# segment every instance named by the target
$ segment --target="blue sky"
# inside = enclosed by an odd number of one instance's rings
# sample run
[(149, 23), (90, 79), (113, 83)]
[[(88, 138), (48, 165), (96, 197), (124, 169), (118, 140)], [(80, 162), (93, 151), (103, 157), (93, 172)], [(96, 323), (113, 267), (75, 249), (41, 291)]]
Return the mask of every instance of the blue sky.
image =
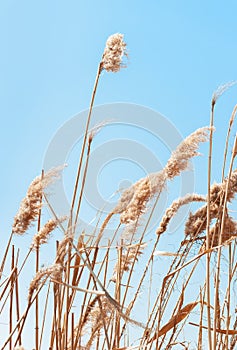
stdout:
[[(141, 1), (118, 2), (104, 1), (97, 2), (67, 1), (33, 1), (1, 1), (0, 8), (0, 26), (2, 53), (0, 58), (1, 76), (0, 90), (1, 104), (0, 154), (2, 162), (1, 177), (1, 213), (0, 230), (5, 239), (11, 227), (12, 219), (29, 184), (34, 177), (41, 172), (45, 152), (56, 131), (68, 120), (81, 111), (88, 108), (98, 62), (101, 57), (107, 37), (111, 34), (118, 32), (124, 33), (129, 55), (128, 67), (117, 73), (103, 73), (99, 85), (95, 105), (117, 102), (126, 102), (138, 104), (151, 108), (167, 117), (182, 135), (187, 135), (194, 130), (209, 123), (209, 111), (211, 95), (220, 84), (236, 79), (236, 33), (235, 16), (237, 8), (236, 2), (206, 1), (193, 2), (187, 1), (150, 1), (146, 3)], [(219, 100), (216, 116), (215, 154), (214, 167), (217, 171), (216, 180), (220, 175), (218, 171), (223, 152), (224, 138), (229, 117), (236, 100), (236, 88), (233, 88)], [(203, 183), (197, 181), (196, 186), (204, 192)], [(201, 166), (205, 167), (207, 158), (202, 158)]]
[[(124, 38), (127, 43), (129, 58), (127, 68), (115, 74), (103, 73), (100, 80), (95, 105), (118, 102), (124, 102), (142, 105), (152, 109), (167, 117), (180, 133), (185, 136), (194, 130), (209, 123), (209, 112), (212, 93), (220, 84), (237, 79), (236, 56), (236, 21), (237, 5), (236, 1), (173, 1), (133, 1), (70, 1), (50, 0), (32, 1), (28, 0), (14, 1), (9, 0), (0, 2), (0, 25), (1, 47), (0, 65), (1, 75), (0, 83), (1, 115), (0, 142), (1, 171), (0, 232), (4, 245), (10, 232), (12, 221), (20, 202), (33, 178), (41, 172), (44, 156), (50, 142), (57, 131), (67, 120), (88, 107), (97, 67), (99, 62), (108, 36), (117, 32), (124, 33)], [(215, 125), (217, 130), (215, 137), (213, 178), (219, 180), (222, 161), (224, 140), (229, 117), (236, 101), (236, 87), (232, 87), (218, 102)], [(202, 193), (206, 192), (205, 174), (207, 159), (205, 152), (203, 157), (199, 160), (195, 185)], [(137, 140), (151, 145), (153, 141), (144, 137)], [(99, 144), (103, 143), (104, 133), (98, 140)]]

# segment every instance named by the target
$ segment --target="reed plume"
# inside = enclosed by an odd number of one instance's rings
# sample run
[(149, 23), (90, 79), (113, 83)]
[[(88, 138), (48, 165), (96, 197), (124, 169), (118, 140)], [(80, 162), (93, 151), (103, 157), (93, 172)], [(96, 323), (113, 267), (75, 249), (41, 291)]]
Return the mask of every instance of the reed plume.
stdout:
[(68, 251), (68, 243), (72, 241), (73, 237), (73, 234), (71, 233), (66, 233), (63, 238), (59, 243), (57, 251), (56, 260), (55, 258), (55, 263), (63, 265), (64, 259)]
[(27, 191), (26, 197), (21, 202), (19, 210), (14, 219), (12, 228), (12, 232), (16, 234), (23, 235), (29, 228), (39, 215), (39, 211), (42, 206), (42, 198), (44, 189), (50, 184), (57, 178), (59, 177), (61, 170), (62, 172), (63, 167), (58, 167), (51, 170), (45, 173), (43, 178), (40, 176), (36, 177), (30, 185)]
[(219, 243), (224, 244), (231, 239), (237, 237), (237, 225), (236, 221), (227, 214), (226, 213), (224, 220), (224, 224), (223, 233), (220, 240), (219, 241), (219, 237), (221, 233), (219, 220), (211, 229), (210, 232), (210, 236), (211, 246), (214, 247), (219, 245)]
[(165, 185), (166, 178), (164, 173), (162, 170), (161, 172), (149, 174), (147, 177), (141, 179), (134, 184), (123, 192), (121, 197), (117, 205), (112, 212), (115, 214), (120, 214), (120, 222), (124, 224), (129, 224), (137, 221), (140, 216), (145, 213), (147, 203), (157, 192), (162, 191)]
[(34, 235), (32, 245), (32, 246), (35, 250), (37, 246), (47, 243), (50, 233), (55, 230), (56, 227), (61, 223), (67, 219), (67, 217), (65, 216), (58, 219), (51, 219)]
[[(106, 330), (106, 326), (108, 326), (110, 319), (114, 312), (114, 309), (106, 297), (102, 297), (99, 299), (97, 299), (98, 303), (98, 305), (94, 305), (91, 309), (88, 316), (87, 320), (91, 326), (90, 337), (86, 345), (86, 349), (90, 349), (90, 348), (95, 340), (96, 336), (101, 333), (102, 329)], [(89, 333), (89, 330), (87, 330), (87, 333)]]
[[(205, 205), (200, 208), (194, 213), (190, 213), (185, 225), (185, 235), (196, 236), (203, 232), (206, 228), (207, 212), (207, 205)], [(223, 182), (218, 184), (216, 183), (213, 184), (210, 189), (210, 221), (218, 217), (221, 211), (223, 204), (223, 200), (226, 189), (227, 183), (227, 177)], [(227, 201), (230, 202), (234, 199), (235, 194), (237, 191), (237, 169), (232, 172), (230, 177), (228, 190), (227, 197)]]
[(206, 201), (206, 197), (196, 194), (187, 194), (187, 195), (178, 199), (174, 201), (173, 202), (170, 207), (166, 210), (165, 214), (162, 218), (160, 225), (156, 232), (158, 235), (161, 234), (166, 231), (168, 225), (172, 217), (176, 214), (180, 207), (194, 201), (197, 202)]
[(129, 188), (124, 191), (117, 205), (113, 211), (113, 213), (120, 213), (120, 222), (127, 224), (138, 220), (139, 217), (145, 212), (148, 201), (158, 194), (164, 189), (166, 181), (172, 179), (176, 176), (180, 175), (181, 172), (187, 169), (190, 159), (198, 155), (197, 148), (198, 150), (199, 143), (208, 141), (208, 133), (209, 127), (205, 127), (198, 129), (181, 142), (177, 149), (173, 152), (164, 169), (159, 172), (150, 174), (146, 177), (141, 179)]
[(134, 261), (138, 261), (138, 257), (142, 255), (143, 254), (143, 250), (146, 246), (146, 244), (142, 244), (138, 243), (129, 246), (125, 246), (121, 255), (120, 261), (117, 262), (114, 268), (113, 274), (110, 280), (113, 282), (116, 282), (118, 274), (118, 271), (122, 278), (122, 274), (129, 271), (132, 264), (134, 264)]
[(198, 147), (201, 142), (206, 142), (208, 139), (208, 131), (211, 129), (208, 127), (203, 127), (198, 129), (191, 134), (180, 143), (180, 144), (172, 154), (166, 165), (164, 170), (170, 180), (171, 179), (179, 175), (183, 171), (187, 169), (189, 164), (190, 159), (200, 154), (197, 151)]
[(101, 68), (107, 71), (108, 72), (117, 72), (122, 68), (127, 67), (122, 63), (123, 55), (127, 55), (126, 50), (126, 44), (123, 40), (123, 35), (119, 33), (118, 33), (111, 35), (107, 40), (102, 59), (101, 64)]
[(53, 265), (47, 268), (39, 270), (31, 282), (29, 287), (28, 296), (28, 302), (30, 302), (34, 291), (40, 286), (41, 281), (45, 278), (45, 279), (44, 283), (48, 277), (52, 277), (52, 279), (56, 280), (60, 280), (60, 279), (62, 272), (62, 266), (59, 264), (53, 264)]

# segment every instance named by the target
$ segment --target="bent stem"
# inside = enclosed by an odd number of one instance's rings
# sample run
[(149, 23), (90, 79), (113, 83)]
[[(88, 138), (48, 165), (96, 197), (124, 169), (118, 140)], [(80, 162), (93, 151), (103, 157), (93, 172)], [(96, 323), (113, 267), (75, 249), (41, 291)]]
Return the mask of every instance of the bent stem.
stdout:
[[(78, 166), (76, 179), (74, 188), (73, 193), (72, 201), (70, 211), (70, 215), (68, 223), (68, 229), (73, 230), (75, 230), (75, 225), (71, 225), (73, 224), (73, 212), (76, 200), (79, 182), (82, 166), (86, 145), (86, 144), (88, 133), (94, 102), (100, 75), (102, 70), (102, 65), (100, 61), (98, 68), (95, 81), (90, 104), (87, 120), (84, 135), (82, 147)], [(67, 336), (68, 322), (69, 294), (69, 288), (64, 286), (64, 290), (65, 290), (66, 287), (67, 292), (67, 298), (66, 296), (67, 304), (67, 308), (65, 316), (65, 324), (66, 334), (65, 341), (67, 345)], [(66, 272), (67, 270), (67, 272), (66, 280), (69, 285), (70, 277), (70, 269), (71, 253), (71, 249), (69, 246), (67, 265)], [(79, 211), (81, 200), (80, 198), (77, 210), (77, 214), (75, 219), (75, 223), (77, 222), (77, 218)], [(90, 142), (89, 145), (90, 147)], [(63, 293), (64, 296), (64, 291)]]
[(73, 217), (73, 211), (75, 204), (76, 196), (78, 188), (79, 180), (81, 172), (82, 164), (83, 159), (86, 146), (86, 142), (88, 134), (89, 127), (91, 119), (92, 111), (94, 103), (96, 93), (100, 75), (102, 70), (102, 64), (100, 61), (98, 68), (96, 76), (90, 104), (87, 120), (85, 130), (82, 147), (78, 166), (76, 179), (73, 194), (70, 212), (69, 227), (72, 225)]

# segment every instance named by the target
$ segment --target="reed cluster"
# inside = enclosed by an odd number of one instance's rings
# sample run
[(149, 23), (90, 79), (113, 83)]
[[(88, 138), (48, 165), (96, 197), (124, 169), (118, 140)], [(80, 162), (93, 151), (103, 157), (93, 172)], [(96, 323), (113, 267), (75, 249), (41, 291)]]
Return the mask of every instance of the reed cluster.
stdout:
[[(90, 125), (95, 96), (102, 70), (116, 73), (125, 66), (123, 60), (126, 55), (126, 46), (122, 34), (117, 33), (109, 37), (99, 63), (85, 130), (72, 197), (70, 212), (59, 218), (49, 204), (47, 187), (60, 176), (63, 167), (44, 172), (31, 183), (14, 219), (7, 246), (2, 255), (0, 281), (0, 317), (1, 322), (0, 343), (1, 349), (20, 350), (32, 349), (39, 350), (82, 350), (97, 349), (101, 350), (158, 349), (235, 349), (237, 345), (237, 322), (235, 289), (237, 264), (236, 240), (237, 236), (237, 224), (232, 210), (237, 188), (237, 171), (234, 167), (234, 161), (237, 153), (236, 138), (232, 147), (230, 143), (237, 107), (235, 106), (229, 122), (219, 183), (211, 183), (212, 153), (215, 149), (212, 136), (214, 129), (214, 111), (218, 99), (229, 86), (225, 84), (214, 93), (211, 103), (211, 118), (209, 126), (198, 129), (184, 139), (170, 157), (162, 170), (142, 178), (123, 192), (117, 204), (104, 220), (99, 219), (94, 232), (77, 231), (79, 216), (90, 157), (90, 148), (96, 133)], [(192, 158), (198, 156), (199, 145), (204, 142), (209, 144), (209, 153), (204, 157), (208, 163), (208, 184), (202, 194), (190, 193), (170, 203), (156, 229), (147, 237), (147, 227), (162, 192), (172, 184), (172, 180), (188, 168)], [(194, 211), (189, 213), (185, 223), (172, 238), (173, 250), (163, 251), (164, 242), (172, 239), (167, 233), (168, 226), (181, 207), (191, 205)], [(32, 242), (26, 256), (22, 256), (14, 241), (16, 235), (23, 236), (27, 233), (32, 234)], [(103, 235), (107, 225), (112, 218), (118, 223), (112, 237), (105, 242)], [(49, 245), (51, 262), (47, 266), (39, 268), (44, 263), (42, 250)], [(53, 217), (44, 223), (42, 212), (48, 205)], [(26, 294), (24, 289), (25, 273), (32, 276)]]

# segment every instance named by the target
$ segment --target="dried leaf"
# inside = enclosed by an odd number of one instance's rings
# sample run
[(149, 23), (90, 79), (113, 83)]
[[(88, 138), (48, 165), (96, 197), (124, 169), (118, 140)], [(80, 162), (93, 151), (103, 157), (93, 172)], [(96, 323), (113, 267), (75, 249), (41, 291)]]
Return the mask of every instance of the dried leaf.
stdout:
[(153, 254), (153, 256), (180, 256), (181, 254), (169, 252), (163, 251), (155, 251)]
[(149, 343), (156, 340), (157, 339), (161, 336), (166, 334), (167, 332), (173, 328), (185, 318), (188, 316), (193, 309), (199, 302), (195, 302), (187, 304), (184, 308), (183, 308), (174, 316), (170, 319), (168, 323), (163, 326), (159, 331), (160, 332), (156, 332), (152, 339), (149, 342)]

